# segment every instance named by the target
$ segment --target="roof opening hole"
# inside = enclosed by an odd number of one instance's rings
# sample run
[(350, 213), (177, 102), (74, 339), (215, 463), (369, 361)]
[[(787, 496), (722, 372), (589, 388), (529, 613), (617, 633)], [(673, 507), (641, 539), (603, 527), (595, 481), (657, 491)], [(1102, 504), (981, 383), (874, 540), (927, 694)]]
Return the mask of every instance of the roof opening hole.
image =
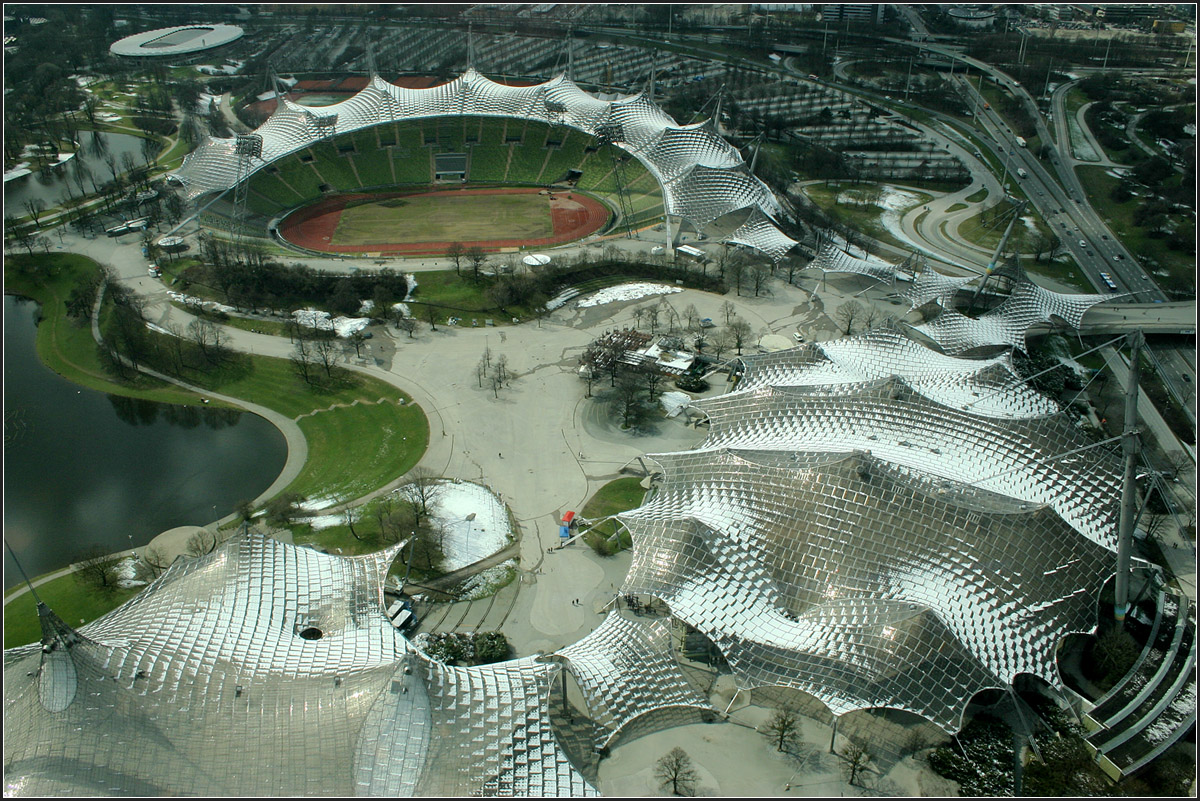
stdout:
[(306, 627), (298, 633), (300, 637), (307, 640), (320, 640), (323, 636), (323, 632), (321, 629), (314, 627)]

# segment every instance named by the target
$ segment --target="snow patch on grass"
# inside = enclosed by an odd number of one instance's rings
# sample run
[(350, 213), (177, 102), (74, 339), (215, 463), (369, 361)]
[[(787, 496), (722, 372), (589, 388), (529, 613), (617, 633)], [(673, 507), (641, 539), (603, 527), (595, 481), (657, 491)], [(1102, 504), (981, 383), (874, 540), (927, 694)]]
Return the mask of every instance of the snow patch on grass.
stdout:
[(619, 285), (602, 289), (587, 298), (576, 303), (576, 308), (583, 308), (621, 301), (635, 300), (643, 297), (682, 292), (682, 288), (660, 284), (639, 282)]

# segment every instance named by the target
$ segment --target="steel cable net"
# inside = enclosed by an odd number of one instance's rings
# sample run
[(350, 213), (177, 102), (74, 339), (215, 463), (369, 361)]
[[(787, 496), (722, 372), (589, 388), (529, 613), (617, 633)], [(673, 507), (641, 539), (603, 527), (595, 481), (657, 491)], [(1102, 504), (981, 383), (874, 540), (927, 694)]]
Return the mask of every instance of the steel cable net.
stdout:
[[(129, 602), (75, 633), (64, 624), (38, 644), (5, 652), (5, 787), (9, 795), (351, 795), (373, 786), (436, 795), (450, 785), (430, 762), (444, 742), (485, 755), (470, 764), (456, 754), (458, 794), (576, 794), (593, 792), (554, 746), (545, 703), (546, 666), (515, 663), (466, 669), (447, 668), (416, 654), (383, 614), (383, 578), (400, 545), (363, 557), (335, 557), (249, 534), (235, 536), (207, 556), (181, 560)], [(406, 706), (393, 701), (401, 676), (413, 682)], [(498, 708), (511, 725), (502, 735), (495, 734)], [(431, 748), (429, 731), (443, 738)]]
[(894, 265), (865, 253), (859, 256), (834, 243), (826, 242), (819, 250), (816, 257), (807, 267), (829, 273), (849, 273), (858, 274), (873, 278), (878, 281), (890, 284), (894, 282), (896, 269)]
[(974, 280), (978, 276), (950, 276), (942, 274), (926, 266), (900, 294), (905, 299), (910, 302), (910, 310), (923, 306), (930, 302), (936, 302), (940, 305), (948, 305), (960, 287)]
[(598, 628), (582, 640), (557, 652), (579, 684), (585, 698), (589, 713), (597, 725), (596, 746), (600, 748), (610, 745), (630, 723), (641, 716), (670, 707), (689, 707), (705, 711), (713, 711), (707, 700), (688, 683), (671, 651), (671, 633), (665, 620), (648, 623), (628, 620), (613, 610)]
[(737, 386), (737, 392), (747, 392), (763, 387), (789, 387), (872, 382), (896, 376), (916, 392), (940, 404), (992, 417), (1024, 418), (1051, 415), (1061, 411), (1054, 401), (1032, 389), (1014, 372), (1009, 353), (988, 359), (956, 358), (924, 347), (895, 330), (893, 325), (852, 337), (810, 344), (774, 353), (742, 356), (745, 371)]
[(1093, 444), (1062, 415), (1028, 419), (991, 418), (944, 406), (913, 392), (895, 378), (864, 385), (766, 388), (696, 401), (693, 406), (709, 416), (710, 432), (700, 447), (708, 451), (724, 448), (784, 450), (867, 451), (888, 462), (918, 470), (951, 483), (961, 483), (1013, 498), (1030, 506), (1047, 504), (1077, 531), (1103, 547), (1115, 550), (1121, 468), (1118, 457), (1100, 448), (1081, 449)]
[(502, 795), (507, 796), (599, 796), (598, 792), (585, 780), (561, 748), (550, 726), (549, 699), (551, 684), (562, 667), (530, 657), (496, 664), (467, 668), (447, 666), (431, 660), (420, 660), (420, 668), (429, 700), (430, 727), (429, 748), (417, 793), (432, 796)]
[[(996, 308), (973, 319), (950, 308), (954, 295), (953, 279), (942, 276), (928, 281), (918, 294), (916, 283), (905, 295), (915, 307), (933, 299), (943, 308), (936, 318), (914, 328), (937, 343), (946, 353), (957, 354), (981, 347), (1008, 346), (1028, 352), (1026, 337), (1028, 329), (1038, 324), (1053, 324), (1056, 319), (1077, 330), (1087, 309), (1113, 299), (1112, 295), (1090, 294), (1063, 294), (1042, 288), (1032, 281), (1014, 259), (997, 269), (994, 274), (1012, 282), (1010, 294)], [(934, 271), (925, 270), (921, 277)]]
[[(774, 222), (783, 212), (779, 202), (763, 182), (748, 173), (737, 151), (716, 134), (699, 126), (680, 126), (642, 93), (610, 102), (597, 99), (563, 76), (535, 86), (512, 86), (496, 83), (472, 69), (453, 81), (423, 90), (395, 86), (374, 75), (366, 88), (344, 101), (322, 108), (319, 114), (284, 97), (271, 117), (254, 131), (263, 137), (263, 156), (251, 164), (251, 173), (326, 138), (329, 132), (315, 124), (316, 117), (336, 115), (338, 136), (383, 123), (447, 116), (484, 116), (518, 118), (575, 128), (632, 153), (655, 177), (663, 187), (665, 209), (700, 228), (720, 216), (743, 208), (758, 212), (751, 227), (740, 231), (737, 242), (760, 248), (773, 259), (782, 258), (786, 239)], [(197, 149), (185, 157), (181, 168), (171, 176), (182, 184), (189, 201), (205, 193), (227, 190), (239, 180), (232, 139), (206, 138)]]
[(1112, 564), (1111, 552), (1077, 533), (1047, 506), (1027, 507), (1002, 496), (941, 483), (925, 474), (858, 453), (834, 454), (800, 450), (758, 451), (725, 449), (651, 456), (664, 470), (657, 492), (645, 505), (619, 516), (634, 535), (634, 557), (623, 590), (663, 598), (674, 615), (703, 632), (722, 650), (741, 688), (784, 685), (812, 694), (838, 715), (857, 709), (892, 707), (916, 713), (950, 732), (958, 730), (971, 695), (985, 688), (1008, 686), (1017, 673), (1029, 672), (1061, 689), (1054, 652), (1064, 634), (1094, 629), (1096, 601)]

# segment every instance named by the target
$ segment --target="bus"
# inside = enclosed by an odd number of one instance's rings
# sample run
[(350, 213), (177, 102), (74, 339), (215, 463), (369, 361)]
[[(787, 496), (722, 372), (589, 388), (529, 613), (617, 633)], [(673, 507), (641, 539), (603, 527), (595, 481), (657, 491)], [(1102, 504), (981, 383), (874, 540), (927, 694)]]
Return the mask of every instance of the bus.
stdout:
[(1110, 292), (1118, 292), (1118, 287), (1112, 279), (1109, 273), (1105, 272), (1100, 272), (1099, 274), (1102, 280)]

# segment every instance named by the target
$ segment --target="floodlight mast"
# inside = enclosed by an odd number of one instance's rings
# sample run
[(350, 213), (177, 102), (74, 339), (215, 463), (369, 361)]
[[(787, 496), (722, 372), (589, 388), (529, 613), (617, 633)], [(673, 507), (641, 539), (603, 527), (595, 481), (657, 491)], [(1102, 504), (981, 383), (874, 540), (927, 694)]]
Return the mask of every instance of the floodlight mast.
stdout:
[(260, 134), (251, 133), (236, 135), (234, 149), (238, 158), (237, 167), (237, 181), (235, 185), (233, 223), (234, 244), (236, 257), (240, 259), (247, 221), (246, 205), (248, 198), (248, 186), (251, 169), (251, 159), (256, 158), (262, 161), (263, 138)]
[(1131, 347), (1130, 365), (1126, 389), (1126, 400), (1122, 441), (1125, 463), (1118, 532), (1117, 561), (1115, 583), (1114, 620), (1122, 627), (1129, 607), (1129, 581), (1132, 539), (1136, 508), (1136, 475), (1140, 444), (1136, 429), (1140, 371), (1140, 353), (1144, 339), (1143, 332), (1139, 329), (1128, 336)]

